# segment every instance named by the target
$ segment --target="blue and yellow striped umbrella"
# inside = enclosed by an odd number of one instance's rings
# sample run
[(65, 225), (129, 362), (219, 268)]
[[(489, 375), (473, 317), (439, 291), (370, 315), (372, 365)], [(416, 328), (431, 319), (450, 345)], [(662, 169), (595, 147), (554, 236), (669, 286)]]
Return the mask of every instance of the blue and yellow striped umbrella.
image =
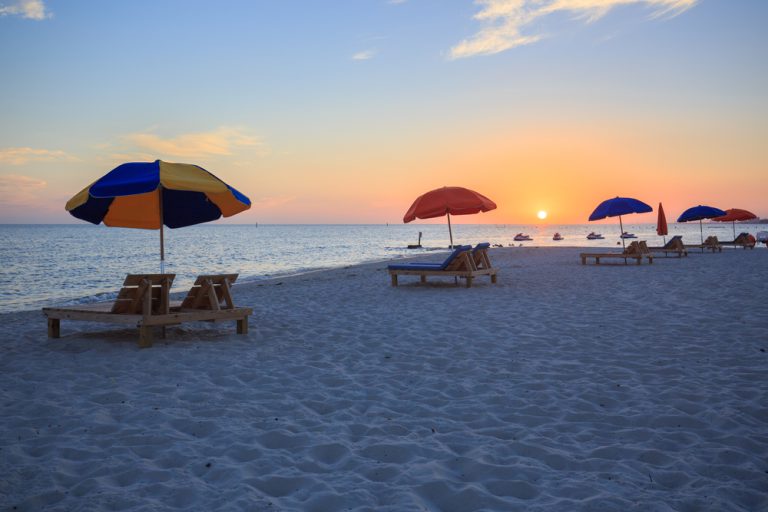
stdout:
[(237, 214), (250, 208), (250, 200), (244, 195), (201, 167), (192, 164), (170, 163), (157, 160), (153, 162), (135, 162), (122, 164), (78, 193), (66, 203), (66, 210), (75, 217), (96, 224), (103, 223), (108, 226), (147, 229), (160, 229), (161, 249), (161, 271), (163, 270), (164, 254), (163, 227), (176, 228), (198, 224)]

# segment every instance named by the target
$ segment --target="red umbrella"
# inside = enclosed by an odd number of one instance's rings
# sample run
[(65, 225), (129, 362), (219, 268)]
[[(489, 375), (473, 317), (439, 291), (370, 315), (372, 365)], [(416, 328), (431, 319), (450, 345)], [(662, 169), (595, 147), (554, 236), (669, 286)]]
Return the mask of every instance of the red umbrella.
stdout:
[(744, 221), (758, 218), (757, 216), (751, 212), (741, 209), (734, 209), (736, 208), (726, 210), (726, 215), (718, 217), (713, 218), (710, 220), (721, 222), (732, 222), (733, 226), (733, 230), (734, 238), (735, 240), (735, 221)]
[(428, 192), (418, 197), (407, 211), (403, 219), (403, 223), (409, 223), (417, 218), (424, 219), (439, 217), (447, 215), (451, 247), (453, 245), (452, 231), (450, 220), (450, 215), (464, 215), (490, 211), (497, 207), (493, 201), (479, 193), (462, 187), (443, 187)]
[(668, 235), (668, 227), (664, 211), (661, 201), (658, 208), (657, 229), (657, 235), (664, 236), (664, 243), (666, 246), (666, 241), (665, 236)]

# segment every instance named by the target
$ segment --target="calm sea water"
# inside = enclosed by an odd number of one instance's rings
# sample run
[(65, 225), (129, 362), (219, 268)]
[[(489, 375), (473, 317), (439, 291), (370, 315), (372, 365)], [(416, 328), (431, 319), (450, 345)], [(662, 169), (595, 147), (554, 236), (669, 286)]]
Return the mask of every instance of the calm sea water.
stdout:
[[(182, 290), (189, 287), (198, 273), (238, 272), (243, 282), (365, 262), (393, 259), (433, 251), (447, 251), (448, 234), (446, 225), (240, 225), (206, 224), (175, 230), (166, 230), (166, 272), (175, 273), (174, 290)], [(126, 273), (157, 273), (159, 269), (159, 236), (157, 231), (137, 230), (84, 225), (0, 225), (0, 312), (27, 310), (47, 306), (112, 299)], [(613, 225), (474, 225), (460, 224), (454, 226), (454, 243), (474, 244), (485, 241), (502, 245), (616, 247), (620, 228)], [(655, 232), (655, 224), (625, 224), (625, 229), (654, 244), (662, 242)], [(670, 235), (681, 234), (688, 243), (696, 243), (700, 237), (698, 224), (670, 224)], [(712, 224), (704, 225), (704, 237), (713, 234), (722, 240), (732, 239), (732, 225)], [(533, 237), (532, 242), (513, 242), (513, 236), (521, 231)], [(588, 241), (584, 236), (591, 231), (602, 232), (606, 240)], [(406, 246), (417, 242), (419, 232), (423, 232), (422, 241), (423, 249), (408, 250)], [(744, 225), (741, 230), (755, 233), (757, 225)], [(566, 239), (558, 243), (551, 239), (559, 231)]]

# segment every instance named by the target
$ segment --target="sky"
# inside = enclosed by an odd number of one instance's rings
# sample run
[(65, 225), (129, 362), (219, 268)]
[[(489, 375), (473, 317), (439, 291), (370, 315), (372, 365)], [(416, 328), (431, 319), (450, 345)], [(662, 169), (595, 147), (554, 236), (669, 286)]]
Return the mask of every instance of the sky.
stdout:
[[(768, 2), (761, 0), (324, 0), (162, 1), (0, 0), (0, 223), (80, 223), (64, 210), (66, 200), (122, 162), (160, 160), (198, 164), (250, 197), (252, 209), (224, 221), (236, 223), (399, 223), (416, 196), (442, 186), (464, 186), (492, 198), (499, 207), (489, 213), (452, 218), (457, 223), (532, 224), (543, 209), (550, 224), (584, 223), (598, 202), (616, 196), (635, 197), (655, 207), (662, 201), (669, 220), (695, 204), (747, 209), (768, 218)], [(653, 213), (634, 216), (631, 222), (656, 222)]]

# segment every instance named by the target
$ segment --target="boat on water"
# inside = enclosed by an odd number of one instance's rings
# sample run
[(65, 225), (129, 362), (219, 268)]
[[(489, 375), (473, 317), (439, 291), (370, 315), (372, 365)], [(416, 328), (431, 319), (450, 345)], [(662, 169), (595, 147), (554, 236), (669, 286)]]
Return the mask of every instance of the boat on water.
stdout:
[(604, 239), (603, 235), (598, 233), (592, 232), (590, 232), (587, 236), (586, 238), (590, 240), (593, 240)]
[(553, 239), (555, 241), (560, 241), (564, 239), (560, 233), (558, 232), (554, 234)]
[(623, 232), (620, 236), (620, 238), (625, 239), (637, 238), (637, 236), (635, 234), (627, 232)]
[(768, 248), (768, 231), (760, 231), (756, 233), (756, 241), (759, 243), (764, 243)]
[(514, 238), (515, 241), (531, 241), (532, 239), (529, 235), (521, 233), (518, 233)]

